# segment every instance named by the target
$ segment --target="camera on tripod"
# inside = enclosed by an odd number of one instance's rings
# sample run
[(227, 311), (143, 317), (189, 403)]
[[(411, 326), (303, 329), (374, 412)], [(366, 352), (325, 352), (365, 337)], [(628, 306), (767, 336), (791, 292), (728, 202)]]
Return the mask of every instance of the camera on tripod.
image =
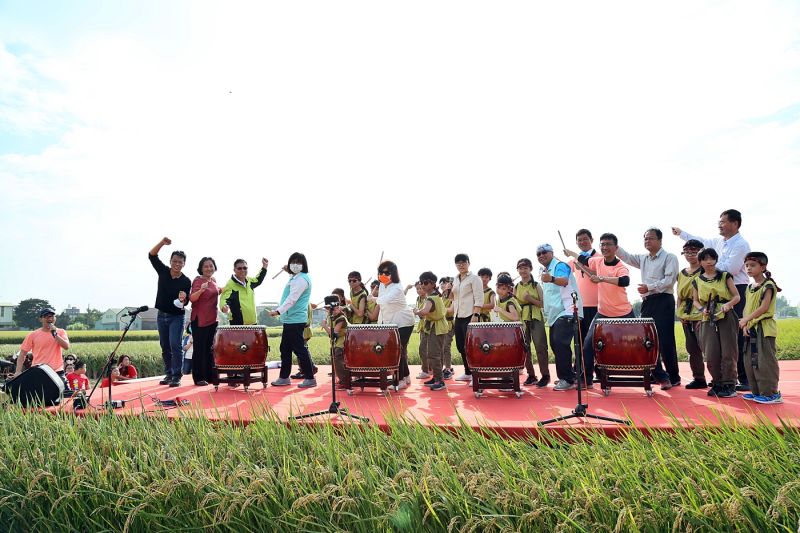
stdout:
[(327, 309), (333, 309), (341, 305), (338, 295), (328, 295), (330, 296), (325, 296), (324, 301), (324, 307)]

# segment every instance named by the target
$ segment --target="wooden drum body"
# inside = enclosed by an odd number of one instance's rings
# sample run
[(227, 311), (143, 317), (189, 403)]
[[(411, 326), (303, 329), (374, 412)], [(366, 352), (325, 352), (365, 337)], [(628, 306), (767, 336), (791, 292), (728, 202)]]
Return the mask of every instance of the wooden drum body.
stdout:
[(379, 387), (384, 394), (390, 384), (398, 391), (398, 373), (400, 358), (400, 340), (397, 326), (393, 324), (356, 324), (347, 326), (344, 344), (343, 354), (345, 367), (348, 371), (346, 376), (342, 376), (341, 380), (347, 390), (348, 394), (352, 394), (352, 384), (363, 389), (367, 387)]
[[(269, 349), (265, 326), (253, 325), (246, 326), (221, 326), (217, 328), (213, 344), (214, 371), (212, 377), (212, 382), (217, 390), (220, 382), (226, 382), (230, 384), (243, 383), (246, 391), (251, 381), (250, 377), (252, 372), (260, 372), (262, 385), (266, 388), (267, 378), (266, 362)], [(219, 377), (220, 372), (225, 372), (228, 376), (224, 378)]]
[[(593, 339), (596, 356), (596, 367), (601, 378), (601, 387), (606, 395), (610, 394), (611, 384), (629, 386), (644, 386), (648, 396), (652, 395), (651, 385), (652, 379), (652, 372), (658, 360), (659, 348), (659, 340), (654, 320), (650, 318), (597, 318), (595, 322)], [(641, 380), (615, 379), (614, 375), (631, 376), (641, 376)]]
[(476, 397), (481, 397), (485, 388), (498, 389), (512, 389), (519, 398), (522, 393), (519, 383), (519, 371), (524, 367), (527, 354), (527, 348), (525, 344), (521, 322), (490, 322), (486, 323), (468, 323), (465, 342), (466, 358), (473, 375), (473, 390)]

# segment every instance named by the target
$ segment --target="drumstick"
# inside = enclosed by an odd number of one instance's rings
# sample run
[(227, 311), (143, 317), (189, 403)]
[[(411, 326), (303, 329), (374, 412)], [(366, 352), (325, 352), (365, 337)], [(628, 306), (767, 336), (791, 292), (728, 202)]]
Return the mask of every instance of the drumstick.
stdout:
[(273, 280), (280, 276), (286, 270), (283, 268), (281, 268), (276, 275), (272, 277)]
[(562, 250), (566, 250), (566, 249), (565, 242), (564, 244), (563, 238), (560, 232), (560, 230), (557, 230), (559, 237), (560, 240), (562, 244)]
[(383, 261), (384, 255), (384, 251), (382, 251), (381, 254), (379, 261), (379, 266)]

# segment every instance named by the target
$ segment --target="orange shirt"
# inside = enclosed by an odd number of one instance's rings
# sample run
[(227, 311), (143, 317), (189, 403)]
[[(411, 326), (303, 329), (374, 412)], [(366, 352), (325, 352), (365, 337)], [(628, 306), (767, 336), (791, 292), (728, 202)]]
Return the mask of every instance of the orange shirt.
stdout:
[(572, 258), (570, 265), (574, 273), (578, 288), (584, 307), (598, 307), (598, 284), (593, 283), (588, 275), (584, 273), (575, 265), (576, 260)]
[[(21, 358), (28, 352), (33, 352), (33, 365), (44, 364), (48, 365), (56, 372), (64, 370), (63, 352), (61, 348), (53, 337), (51, 332), (38, 329), (29, 333), (25, 338), (21, 346)], [(63, 339), (69, 341), (65, 330), (58, 328), (56, 334)]]
[[(607, 317), (620, 317), (626, 315), (632, 311), (632, 307), (628, 300), (626, 288), (606, 282), (597, 283), (598, 293), (598, 313)], [(605, 277), (616, 277), (629, 276), (628, 268), (619, 259), (615, 259), (615, 265), (607, 265), (601, 255), (592, 256), (588, 261), (588, 265), (590, 269), (596, 271), (598, 276)]]

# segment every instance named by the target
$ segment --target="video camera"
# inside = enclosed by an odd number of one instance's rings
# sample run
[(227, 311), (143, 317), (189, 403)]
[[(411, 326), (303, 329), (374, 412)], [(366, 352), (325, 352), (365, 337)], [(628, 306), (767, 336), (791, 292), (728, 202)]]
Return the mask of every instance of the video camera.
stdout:
[(328, 295), (330, 296), (325, 296), (324, 301), (324, 307), (328, 309), (332, 309), (340, 306), (341, 304), (338, 295)]

